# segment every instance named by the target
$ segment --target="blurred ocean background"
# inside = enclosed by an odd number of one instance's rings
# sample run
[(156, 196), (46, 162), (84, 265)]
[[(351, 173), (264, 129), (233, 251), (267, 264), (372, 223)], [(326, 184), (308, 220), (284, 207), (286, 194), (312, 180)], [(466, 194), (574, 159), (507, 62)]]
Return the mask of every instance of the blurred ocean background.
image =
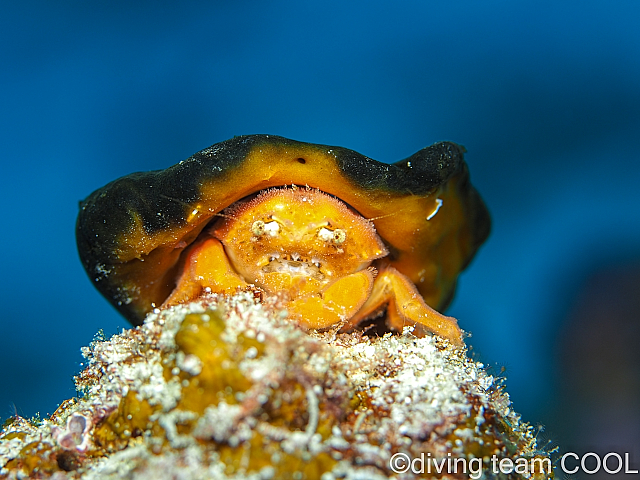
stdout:
[(493, 234), (460, 280), (455, 301), (449, 311), (471, 335), (472, 354), (499, 374), (503, 365), (514, 408), (565, 450), (634, 452), (635, 465), (640, 465), (640, 82), (640, 3), (635, 1), (339, 2), (236, 1), (232, 2), (26, 2), (4, 2), (0, 13), (1, 217), (0, 418), (52, 413), (61, 401), (74, 395), (72, 376), (81, 369), (80, 347), (88, 344), (101, 328), (108, 336), (129, 326), (91, 285), (78, 259), (73, 232), (79, 200), (110, 181), (132, 172), (167, 167), (212, 144), (242, 134), (271, 133), (303, 141), (348, 147), (380, 161), (395, 162), (434, 142), (447, 139), (465, 145), (472, 179), (493, 214)]

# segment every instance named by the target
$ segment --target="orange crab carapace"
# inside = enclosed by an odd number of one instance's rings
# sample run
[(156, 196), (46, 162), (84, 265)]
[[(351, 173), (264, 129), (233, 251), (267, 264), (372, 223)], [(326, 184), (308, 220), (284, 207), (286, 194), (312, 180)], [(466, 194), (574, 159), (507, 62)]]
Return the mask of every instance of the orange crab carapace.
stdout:
[(425, 330), (441, 335), (456, 344), (461, 344), (461, 332), (455, 319), (442, 315), (428, 306), (411, 281), (384, 260), (389, 252), (370, 221), (355, 212), (343, 202), (317, 189), (292, 187), (266, 190), (251, 199), (226, 210), (221, 221), (215, 223), (189, 248), (176, 287), (164, 303), (169, 306), (196, 298), (206, 289), (216, 293), (230, 293), (253, 286), (262, 289), (266, 294), (281, 297), (290, 316), (308, 328), (323, 329), (336, 326), (348, 329), (373, 316), (387, 306), (387, 324), (400, 331), (406, 325), (419, 324), (418, 331)]

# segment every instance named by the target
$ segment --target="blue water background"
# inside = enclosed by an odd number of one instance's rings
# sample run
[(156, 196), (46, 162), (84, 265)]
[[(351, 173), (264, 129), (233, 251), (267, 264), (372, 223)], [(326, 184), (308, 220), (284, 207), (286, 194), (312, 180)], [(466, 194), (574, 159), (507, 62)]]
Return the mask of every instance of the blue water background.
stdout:
[(128, 325), (91, 285), (76, 255), (74, 229), (78, 201), (113, 179), (132, 172), (167, 167), (209, 145), (240, 134), (271, 133), (303, 141), (348, 147), (381, 161), (397, 161), (434, 142), (447, 139), (465, 145), (473, 182), (489, 206), (494, 221), (491, 237), (460, 280), (456, 299), (449, 311), (471, 335), (474, 354), (490, 366), (507, 366), (507, 385), (516, 409), (529, 421), (550, 424), (558, 405), (557, 337), (585, 278), (604, 264), (640, 264), (640, 3), (632, 1), (344, 2), (23, 2), (4, 2), (0, 19), (0, 154), (2, 187), (1, 217), (0, 416), (46, 414), (74, 393), (72, 375), (80, 370), (80, 350), (102, 328), (109, 335)]

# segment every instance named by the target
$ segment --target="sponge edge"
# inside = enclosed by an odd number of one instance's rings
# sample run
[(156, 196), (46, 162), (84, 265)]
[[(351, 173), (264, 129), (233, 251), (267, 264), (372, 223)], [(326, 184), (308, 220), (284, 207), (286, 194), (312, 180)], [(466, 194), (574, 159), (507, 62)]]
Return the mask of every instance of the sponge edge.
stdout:
[[(64, 402), (52, 416), (42, 422), (15, 417), (0, 434), (0, 477), (5, 478), (103, 479), (212, 478), (282, 479), (389, 478), (403, 471), (403, 479), (445, 474), (453, 478), (480, 478), (482, 471), (491, 477), (495, 459), (511, 458), (515, 465), (535, 465), (511, 473), (512, 478), (550, 478), (550, 453), (537, 446), (534, 431), (512, 409), (503, 387), (463, 350), (438, 337), (415, 338), (408, 327), (403, 334), (370, 338), (359, 332), (344, 334), (329, 332), (309, 334), (291, 323), (277, 304), (257, 303), (249, 293), (226, 297), (211, 295), (192, 303), (154, 311), (143, 325), (82, 349), (89, 365), (75, 379), (80, 398)], [(421, 467), (423, 474), (413, 475)]]

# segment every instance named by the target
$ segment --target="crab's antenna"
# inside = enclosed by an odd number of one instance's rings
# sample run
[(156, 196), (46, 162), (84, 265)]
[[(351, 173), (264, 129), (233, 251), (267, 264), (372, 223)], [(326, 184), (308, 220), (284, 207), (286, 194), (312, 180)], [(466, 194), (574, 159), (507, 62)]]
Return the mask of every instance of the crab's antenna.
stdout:
[(236, 217), (218, 212), (219, 213), (215, 213), (214, 216), (217, 216), (233, 220), (236, 220)]
[(397, 214), (403, 210), (404, 209), (400, 209), (391, 213), (375, 217), (369, 218), (366, 220), (373, 221), (378, 220), (384, 218), (385, 218), (396, 215)]
[[(436, 201), (436, 206), (433, 212), (428, 215), (426, 219), (427, 220), (431, 220), (438, 212), (442, 206), (443, 204), (443, 200), (439, 198), (436, 198), (435, 203)], [(404, 210), (405, 209), (400, 209), (388, 214), (379, 216), (371, 218), (367, 219), (370, 221), (374, 221), (380, 219), (389, 217), (395, 215), (400, 212)]]

